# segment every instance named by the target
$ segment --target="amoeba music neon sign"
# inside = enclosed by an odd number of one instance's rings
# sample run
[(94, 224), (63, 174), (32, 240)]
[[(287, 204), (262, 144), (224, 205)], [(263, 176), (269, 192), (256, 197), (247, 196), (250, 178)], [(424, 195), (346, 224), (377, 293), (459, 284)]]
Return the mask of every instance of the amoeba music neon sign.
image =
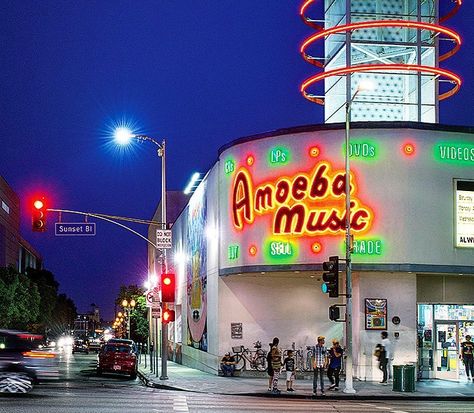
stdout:
[[(346, 212), (345, 207), (345, 171), (332, 170), (330, 163), (322, 160), (308, 173), (302, 172), (290, 177), (280, 177), (274, 182), (264, 182), (256, 185), (247, 167), (241, 167), (235, 174), (231, 188), (232, 221), (235, 229), (243, 230), (246, 225), (252, 225), (258, 217), (268, 214), (273, 214), (271, 233), (275, 235), (294, 235), (298, 236), (335, 235), (345, 231)], [(350, 225), (353, 232), (363, 234), (370, 230), (374, 216), (372, 211), (357, 198), (357, 188), (355, 176), (351, 173), (350, 179), (351, 207)]]

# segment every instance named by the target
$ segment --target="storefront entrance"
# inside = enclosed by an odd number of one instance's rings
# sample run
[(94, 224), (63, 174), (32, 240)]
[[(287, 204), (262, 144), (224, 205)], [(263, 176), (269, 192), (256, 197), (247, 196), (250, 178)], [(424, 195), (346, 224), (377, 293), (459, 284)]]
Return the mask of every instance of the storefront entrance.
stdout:
[(458, 380), (459, 355), (458, 350), (460, 347), (457, 338), (459, 337), (458, 330), (458, 323), (454, 322), (436, 322), (435, 327), (435, 346), (434, 363), (435, 377), (441, 379)]
[(463, 363), (459, 358), (461, 345), (467, 335), (474, 336), (474, 305), (418, 304), (418, 378), (435, 378), (449, 380), (462, 380), (466, 378)]

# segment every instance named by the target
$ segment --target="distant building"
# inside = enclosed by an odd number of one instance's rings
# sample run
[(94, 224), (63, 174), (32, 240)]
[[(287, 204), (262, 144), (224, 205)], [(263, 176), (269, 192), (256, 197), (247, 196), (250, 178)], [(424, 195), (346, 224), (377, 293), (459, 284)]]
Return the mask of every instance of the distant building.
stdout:
[(18, 196), (8, 184), (3, 177), (0, 176), (0, 201), (1, 205), (0, 212), (0, 267), (5, 267), (12, 266), (20, 272), (24, 272), (29, 267), (37, 269), (41, 269), (42, 265), (42, 260), (40, 254), (20, 235), (20, 200)]
[[(78, 314), (74, 322), (74, 328), (73, 333), (75, 337), (86, 338), (99, 336), (102, 328), (101, 324), (100, 313), (99, 307), (92, 305), (92, 311), (87, 313)], [(99, 332), (96, 330), (100, 330)]]

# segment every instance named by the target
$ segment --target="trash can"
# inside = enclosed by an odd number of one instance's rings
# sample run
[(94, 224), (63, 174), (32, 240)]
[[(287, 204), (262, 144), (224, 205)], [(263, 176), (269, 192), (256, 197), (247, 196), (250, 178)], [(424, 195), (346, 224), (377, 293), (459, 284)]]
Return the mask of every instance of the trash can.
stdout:
[(415, 365), (394, 365), (393, 368), (393, 391), (406, 392), (415, 392), (415, 379), (416, 381), (415, 372)]

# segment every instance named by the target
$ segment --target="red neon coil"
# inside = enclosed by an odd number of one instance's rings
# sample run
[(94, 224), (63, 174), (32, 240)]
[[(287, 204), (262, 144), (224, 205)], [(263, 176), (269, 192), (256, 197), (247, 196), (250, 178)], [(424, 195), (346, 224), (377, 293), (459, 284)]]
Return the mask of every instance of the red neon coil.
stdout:
[(335, 76), (341, 76), (349, 73), (364, 72), (407, 71), (425, 72), (440, 76), (444, 76), (455, 83), (453, 88), (439, 96), (439, 100), (445, 99), (456, 93), (459, 89), (462, 82), (459, 76), (447, 70), (429, 66), (401, 64), (371, 64), (367, 65), (360, 65), (340, 68), (320, 73), (304, 81), (300, 88), (301, 92), (306, 99), (319, 104), (324, 104), (323, 99), (317, 97), (307, 92), (307, 88), (313, 84), (328, 77)]
[[(327, 29), (313, 20), (307, 17), (306, 13), (309, 7), (314, 4), (317, 0), (306, 0), (302, 5), (300, 9), (300, 15), (305, 24), (319, 31), (305, 40), (300, 48), (300, 52), (304, 60), (313, 65), (322, 68), (326, 66), (317, 59), (306, 52), (307, 48), (316, 41), (333, 34), (350, 32), (356, 30), (370, 28), (393, 27), (398, 27), (411, 28), (421, 30), (427, 30), (434, 33), (446, 35), (456, 43), (451, 49), (439, 57), (439, 62), (443, 61), (455, 54), (459, 49), (462, 42), (460, 37), (455, 31), (436, 24), (401, 20), (366, 21), (337, 26)], [(318, 97), (307, 92), (307, 88), (314, 83), (325, 78), (332, 76), (344, 75), (350, 73), (373, 71), (391, 71), (395, 70), (406, 71), (414, 71), (420, 73), (429, 73), (440, 76), (444, 76), (455, 83), (455, 86), (448, 91), (439, 95), (439, 100), (445, 99), (456, 93), (459, 89), (462, 82), (458, 76), (450, 71), (434, 67), (408, 64), (366, 64), (364, 65), (356, 65), (332, 70), (313, 76), (302, 83), (301, 88), (301, 92), (306, 99), (319, 104), (324, 104), (324, 98)], [(442, 22), (452, 17), (459, 9), (462, 4), (462, 0), (454, 0), (455, 5), (450, 11), (438, 20)]]

